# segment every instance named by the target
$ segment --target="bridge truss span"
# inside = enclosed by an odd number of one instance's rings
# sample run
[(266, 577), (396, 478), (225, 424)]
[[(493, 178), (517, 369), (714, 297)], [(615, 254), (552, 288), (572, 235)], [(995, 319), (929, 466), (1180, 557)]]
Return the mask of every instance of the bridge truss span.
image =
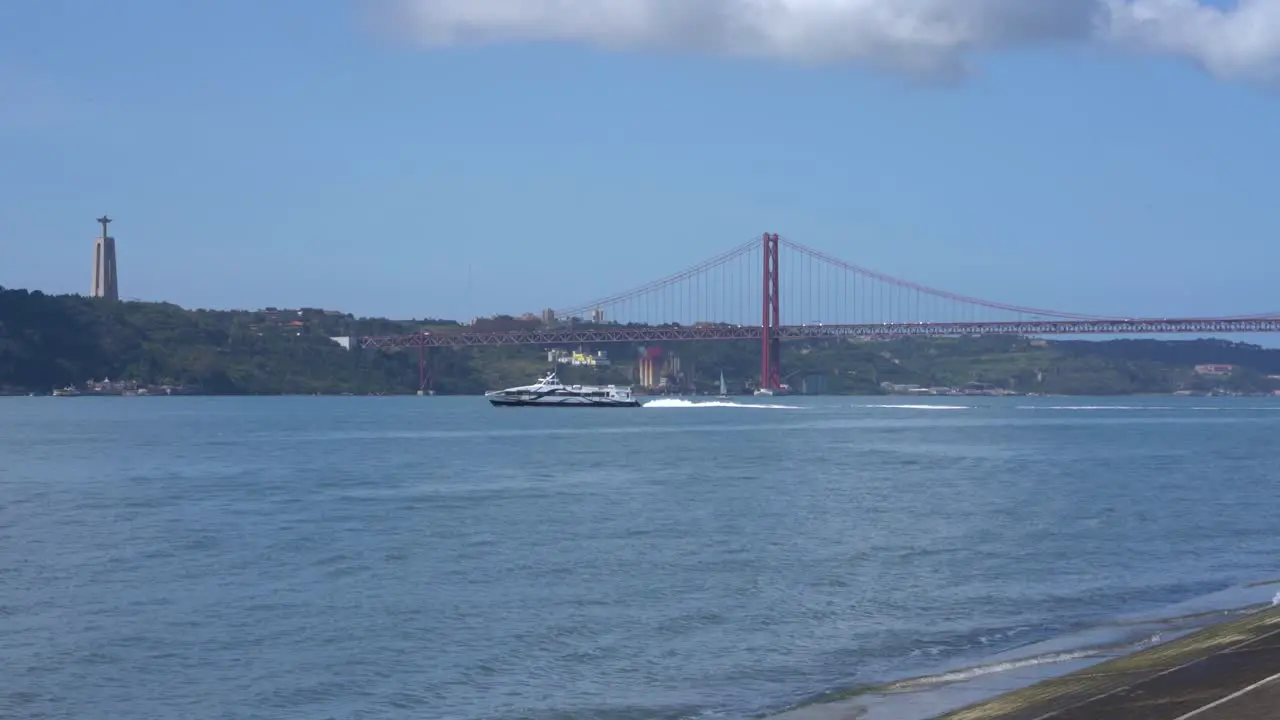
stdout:
[[(1050, 336), (1087, 335), (1151, 335), (1196, 333), (1228, 334), (1280, 332), (1280, 317), (1256, 317), (1250, 318), (1184, 319), (1064, 320), (1009, 322), (945, 323), (894, 323), (781, 326), (771, 329), (771, 337), (783, 340), (862, 338), (871, 339), (992, 335)], [(362, 337), (359, 342), (362, 348), (474, 347), (531, 345), (544, 347), (612, 343), (635, 343), (750, 340), (759, 341), (765, 338), (763, 326), (684, 326), (680, 327), (639, 327), (593, 330), (548, 330), (476, 333), (424, 333), (408, 335)]]
[(469, 347), (531, 345), (545, 346), (588, 345), (597, 343), (660, 342), (727, 340), (759, 340), (762, 336), (762, 328), (751, 326), (724, 327), (714, 326), (686, 327), (638, 327), (591, 330), (576, 330), (572, 329), (499, 332), (424, 333), (408, 335), (360, 337), (360, 347), (366, 348), (431, 347)]
[(887, 324), (784, 327), (774, 331), (784, 339), (804, 339), (859, 337), (868, 338), (1003, 335), (1035, 336), (1100, 335), (1150, 335), (1195, 333), (1230, 334), (1280, 332), (1280, 317), (1255, 317), (1249, 318), (1185, 319), (1061, 320), (959, 323), (891, 323)]

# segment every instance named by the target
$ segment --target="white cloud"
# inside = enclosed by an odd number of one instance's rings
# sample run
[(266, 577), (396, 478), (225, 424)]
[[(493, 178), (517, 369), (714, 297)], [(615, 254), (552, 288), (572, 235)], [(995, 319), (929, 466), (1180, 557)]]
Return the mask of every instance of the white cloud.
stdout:
[(1104, 27), (1105, 39), (1127, 46), (1191, 59), (1219, 77), (1248, 79), (1270, 82), (1280, 79), (1280, 0), (1240, 0), (1229, 7), (1195, 0), (1107, 0), (1108, 21)]
[(934, 76), (962, 74), (972, 53), (1064, 41), (1092, 41), (1188, 58), (1221, 77), (1267, 79), (1276, 76), (1280, 63), (1280, 0), (1239, 0), (1230, 7), (1201, 0), (390, 0), (396, 30), (429, 45), (516, 42), (555, 42), (587, 44), (616, 49), (671, 49), (817, 63), (854, 62), (917, 75)]

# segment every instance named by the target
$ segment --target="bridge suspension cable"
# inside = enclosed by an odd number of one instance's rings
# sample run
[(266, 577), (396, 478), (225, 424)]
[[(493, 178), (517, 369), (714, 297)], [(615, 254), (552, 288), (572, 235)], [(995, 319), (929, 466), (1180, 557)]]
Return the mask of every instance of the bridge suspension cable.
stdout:
[(890, 285), (963, 304), (1011, 312), (1021, 315), (1038, 316), (1046, 318), (1076, 320), (1104, 320), (1109, 318), (1101, 316), (1062, 312), (1008, 304), (962, 295), (926, 286), (882, 273), (847, 262), (797, 242), (785, 239), (781, 242), (792, 249), (826, 264)]
[(592, 302), (554, 311), (557, 317), (572, 317), (598, 309), (617, 305), (628, 300), (634, 300), (674, 286), (713, 269), (721, 267), (733, 260), (745, 256), (758, 247), (757, 241), (753, 240), (744, 243), (732, 249), (673, 274), (631, 289)]
[[(1017, 321), (1028, 319), (1103, 320), (1111, 317), (1052, 310), (992, 301), (930, 287), (853, 264), (798, 242), (782, 239), (779, 269), (782, 324)], [(555, 310), (556, 317), (652, 325), (709, 323), (730, 324), (759, 324), (762, 287), (760, 280), (766, 270), (759, 240), (752, 240), (666, 277), (591, 302)]]
[(526, 319), (518, 330), (477, 330), (360, 338), (361, 347), (442, 347), (504, 345), (551, 345), (623, 342), (669, 342), (699, 340), (761, 340), (764, 375), (777, 375), (769, 358), (776, 355), (777, 340), (1009, 334), (1032, 335), (1211, 333), (1280, 332), (1280, 312), (1240, 316), (1161, 318), (1122, 318), (1055, 311), (991, 301), (932, 288), (847, 262), (800, 243), (765, 234), (674, 274), (591, 302), (555, 312), (560, 318), (579, 317), (589, 324), (545, 327)]
[[(559, 319), (576, 318), (588, 324), (670, 327), (699, 325), (762, 326), (945, 324), (951, 326), (980, 323), (984, 327), (997, 327), (993, 323), (1055, 321), (1102, 321), (1127, 320), (1140, 317), (1078, 313), (1005, 303), (938, 289), (864, 267), (784, 237), (772, 244), (756, 238), (665, 277), (599, 299), (553, 311)], [(1206, 321), (1280, 319), (1280, 312), (1245, 316), (1201, 317)], [(776, 308), (777, 319), (762, 324), (761, 307)]]

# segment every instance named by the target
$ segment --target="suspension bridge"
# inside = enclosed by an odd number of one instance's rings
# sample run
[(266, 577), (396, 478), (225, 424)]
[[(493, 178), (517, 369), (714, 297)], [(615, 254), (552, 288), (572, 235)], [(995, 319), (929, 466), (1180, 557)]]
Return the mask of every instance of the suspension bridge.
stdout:
[(775, 390), (781, 386), (780, 345), (781, 340), (996, 335), (1046, 336), (1068, 335), (1222, 334), (1280, 332), (1280, 313), (1246, 316), (1183, 318), (1121, 318), (1072, 313), (1000, 303), (928, 287), (849, 263), (807, 246), (768, 233), (675, 274), (592, 302), (545, 313), (537, 327), (497, 332), (452, 331), (358, 338), (361, 348), (418, 348), (421, 370), (425, 348), (525, 345), (549, 346), (621, 343), (748, 340), (761, 342), (761, 386)]

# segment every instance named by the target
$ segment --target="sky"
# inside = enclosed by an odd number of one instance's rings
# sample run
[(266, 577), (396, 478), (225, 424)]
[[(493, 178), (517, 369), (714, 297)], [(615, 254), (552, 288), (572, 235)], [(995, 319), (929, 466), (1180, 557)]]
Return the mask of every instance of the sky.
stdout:
[(1108, 316), (1213, 316), (1280, 311), (1280, 200), (1280, 0), (1212, 4), (1187, 0), (285, 0), (202, 3), (161, 0), (0, 2), (0, 286), (87, 293), (97, 216), (113, 216), (122, 296), (212, 308), (325, 307), (368, 316), (463, 318), (577, 305), (673, 273), (769, 230), (850, 262), (945, 290), (1002, 302)]

